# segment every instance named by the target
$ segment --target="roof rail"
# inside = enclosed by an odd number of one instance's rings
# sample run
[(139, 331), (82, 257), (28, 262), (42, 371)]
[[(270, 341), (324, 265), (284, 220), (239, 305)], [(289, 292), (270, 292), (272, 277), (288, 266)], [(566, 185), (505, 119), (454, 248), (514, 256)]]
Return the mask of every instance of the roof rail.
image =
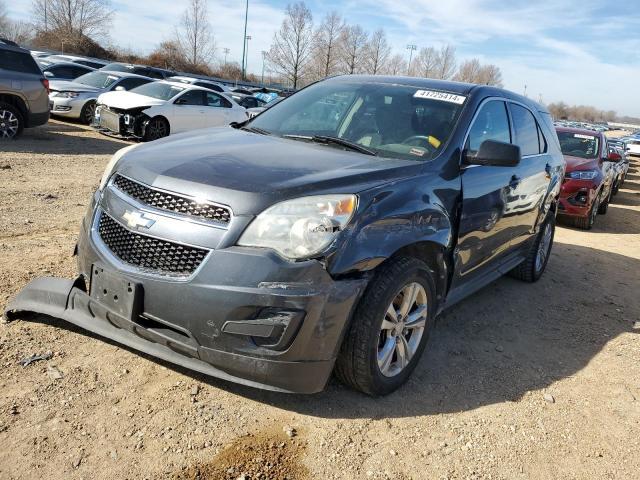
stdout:
[(4, 43), (4, 44), (16, 47), (20, 47), (16, 42), (0, 37), (0, 42)]

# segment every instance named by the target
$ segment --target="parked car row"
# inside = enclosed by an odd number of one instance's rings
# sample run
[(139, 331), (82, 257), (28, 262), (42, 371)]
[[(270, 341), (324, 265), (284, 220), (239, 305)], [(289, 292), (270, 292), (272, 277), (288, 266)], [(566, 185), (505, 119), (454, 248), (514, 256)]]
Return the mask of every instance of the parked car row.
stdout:
[(580, 128), (556, 127), (559, 142), (567, 164), (566, 172), (561, 191), (558, 215), (565, 218), (579, 228), (586, 229), (592, 228), (598, 214), (606, 214), (612, 198), (624, 183), (629, 169), (629, 156), (631, 152), (627, 142), (624, 138), (615, 139), (606, 137), (602, 131)]

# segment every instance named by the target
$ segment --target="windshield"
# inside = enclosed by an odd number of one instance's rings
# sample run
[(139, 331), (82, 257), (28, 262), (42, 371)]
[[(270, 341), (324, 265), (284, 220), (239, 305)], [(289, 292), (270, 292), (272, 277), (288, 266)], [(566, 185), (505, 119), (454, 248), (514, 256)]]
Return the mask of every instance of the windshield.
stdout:
[(165, 100), (166, 101), (171, 99), (183, 91), (185, 89), (178, 86), (157, 82), (152, 82), (132, 89), (131, 92), (161, 100)]
[(103, 70), (109, 71), (128, 72), (133, 70), (132, 66), (120, 63), (112, 63), (100, 68)]
[(588, 159), (594, 159), (598, 156), (599, 146), (599, 140), (596, 136), (585, 134), (569, 132), (557, 132), (563, 154)]
[(73, 81), (89, 86), (102, 89), (107, 88), (119, 79), (119, 77), (100, 72), (91, 72), (78, 77)]
[(463, 96), (395, 84), (327, 81), (307, 88), (268, 109), (251, 122), (249, 126), (281, 136), (314, 137), (335, 137), (365, 147), (379, 156), (422, 160), (434, 158), (450, 136), (465, 100)]

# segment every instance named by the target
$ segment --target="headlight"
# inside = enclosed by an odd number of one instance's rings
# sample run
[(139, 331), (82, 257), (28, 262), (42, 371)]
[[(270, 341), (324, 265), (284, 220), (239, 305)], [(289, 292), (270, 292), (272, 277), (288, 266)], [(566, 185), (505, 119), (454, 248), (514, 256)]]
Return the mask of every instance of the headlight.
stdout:
[(598, 174), (598, 170), (578, 170), (576, 171), (570, 172), (566, 174), (567, 178), (583, 180), (590, 180), (595, 178)]
[(118, 161), (122, 158), (124, 154), (139, 146), (141, 144), (134, 144), (123, 148), (115, 152), (108, 163), (106, 167), (100, 182), (99, 191), (103, 190), (110, 177), (116, 166)]
[(77, 92), (72, 92), (63, 91), (59, 92), (55, 95), (56, 97), (69, 98), (75, 98), (79, 96), (79, 93)]
[(287, 258), (298, 259), (311, 257), (325, 250), (346, 226), (351, 219), (356, 209), (357, 197), (353, 195), (321, 195), (300, 198), (279, 203), (269, 208), (259, 215), (247, 228), (238, 241), (238, 245), (246, 246), (270, 248), (275, 250)]

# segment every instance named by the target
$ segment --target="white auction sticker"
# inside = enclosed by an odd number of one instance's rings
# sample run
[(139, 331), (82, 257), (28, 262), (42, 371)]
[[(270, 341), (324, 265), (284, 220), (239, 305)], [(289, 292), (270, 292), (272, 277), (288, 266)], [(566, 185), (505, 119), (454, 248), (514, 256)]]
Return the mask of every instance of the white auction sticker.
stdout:
[(574, 134), (575, 139), (576, 138), (590, 140), (594, 140), (595, 138), (596, 137), (592, 136), (581, 134)]
[(448, 102), (457, 104), (461, 105), (465, 102), (466, 98), (465, 96), (456, 95), (451, 93), (437, 91), (425, 90), (417, 90), (414, 95), (415, 98), (420, 98), (436, 100)]

